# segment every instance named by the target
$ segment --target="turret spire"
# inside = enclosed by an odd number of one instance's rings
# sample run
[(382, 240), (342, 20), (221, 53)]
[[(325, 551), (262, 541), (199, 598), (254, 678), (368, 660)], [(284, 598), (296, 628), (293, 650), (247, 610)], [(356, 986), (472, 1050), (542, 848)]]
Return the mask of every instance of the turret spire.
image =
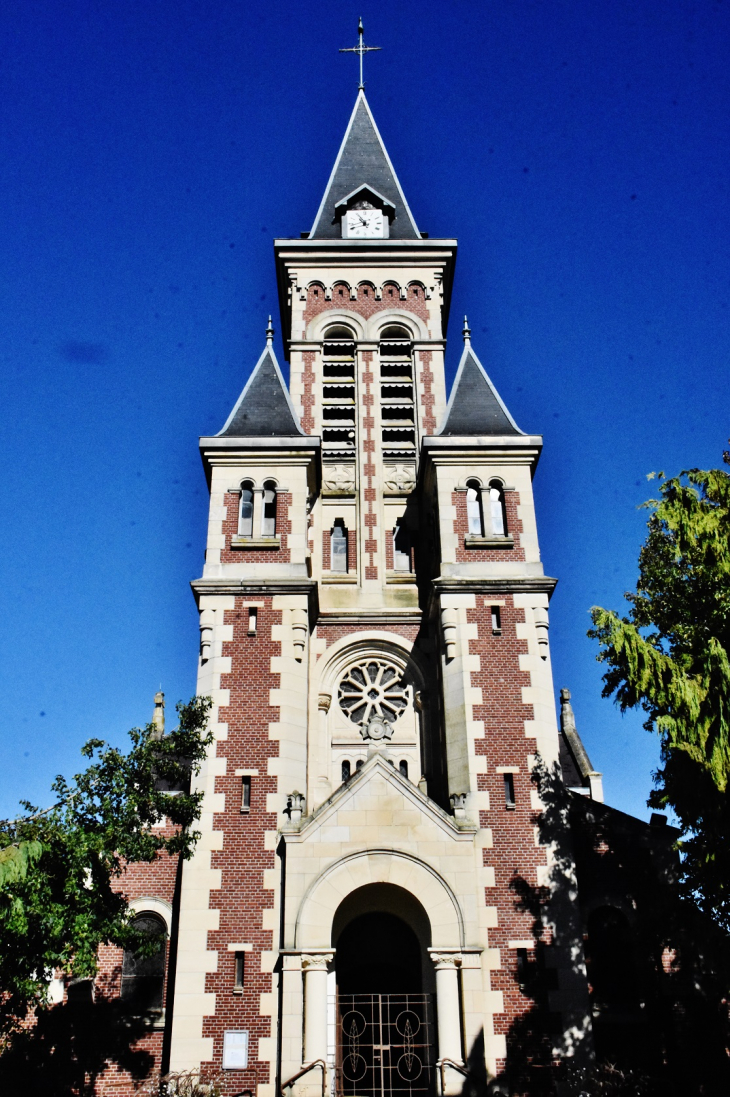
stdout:
[(471, 330), (468, 324), (468, 320), (466, 314), (464, 317), (464, 323), (462, 331), (463, 339), (464, 343), (466, 347), (471, 347)]

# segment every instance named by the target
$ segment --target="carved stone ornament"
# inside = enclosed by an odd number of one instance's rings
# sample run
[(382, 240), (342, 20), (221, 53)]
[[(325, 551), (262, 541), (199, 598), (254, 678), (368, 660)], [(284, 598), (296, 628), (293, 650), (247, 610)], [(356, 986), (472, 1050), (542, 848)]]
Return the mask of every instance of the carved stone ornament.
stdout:
[(462, 962), (462, 957), (460, 953), (446, 952), (440, 952), (435, 950), (429, 949), (430, 957), (436, 969), (454, 969), (460, 967)]
[(355, 492), (355, 470), (354, 465), (346, 464), (337, 464), (331, 465), (325, 464), (323, 471), (323, 489), (326, 494), (350, 494)]
[(360, 729), (361, 734), (364, 740), (380, 741), (392, 739), (394, 728), (388, 721), (376, 716), (371, 719), (367, 725), (363, 725)]
[(415, 487), (415, 466), (408, 464), (384, 465), (384, 482), (386, 491), (396, 493), (407, 493), (413, 491)]
[(301, 959), (303, 971), (314, 970), (321, 970), (326, 972), (328, 965), (334, 958), (334, 952), (325, 952), (327, 953), (303, 954)]

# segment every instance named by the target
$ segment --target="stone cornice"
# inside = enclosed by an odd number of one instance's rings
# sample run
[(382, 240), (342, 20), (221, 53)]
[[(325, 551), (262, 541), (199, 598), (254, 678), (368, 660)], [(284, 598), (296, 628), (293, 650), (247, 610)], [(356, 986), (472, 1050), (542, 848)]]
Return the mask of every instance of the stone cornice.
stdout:
[(558, 582), (557, 578), (542, 576), (440, 576), (432, 580), (432, 586), (435, 594), (472, 592), (496, 593), (500, 592), (515, 593), (544, 593), (551, 595)]

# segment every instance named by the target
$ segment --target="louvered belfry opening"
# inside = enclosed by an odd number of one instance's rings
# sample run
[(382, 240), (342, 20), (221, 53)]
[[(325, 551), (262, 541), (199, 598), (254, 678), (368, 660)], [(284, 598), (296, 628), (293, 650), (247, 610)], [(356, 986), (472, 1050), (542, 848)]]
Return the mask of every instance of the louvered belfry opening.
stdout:
[(357, 431), (356, 396), (355, 372), (356, 368), (356, 345), (352, 334), (345, 326), (329, 329), (323, 344), (322, 359), (323, 416), (322, 431), (323, 458), (341, 461), (355, 459)]
[(401, 458), (415, 456), (416, 444), (413, 354), (411, 338), (403, 327), (392, 325), (382, 331), (379, 352), (380, 364), (381, 429), (383, 456)]

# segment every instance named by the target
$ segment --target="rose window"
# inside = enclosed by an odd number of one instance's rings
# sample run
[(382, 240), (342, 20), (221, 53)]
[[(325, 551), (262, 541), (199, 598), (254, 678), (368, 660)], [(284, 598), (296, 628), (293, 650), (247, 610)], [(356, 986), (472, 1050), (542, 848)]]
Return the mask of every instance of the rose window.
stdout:
[(409, 687), (404, 683), (401, 670), (385, 660), (371, 659), (354, 666), (347, 672), (340, 683), (338, 693), (340, 708), (353, 723), (366, 726), (375, 718), (392, 723), (398, 719), (408, 705), (410, 697)]

